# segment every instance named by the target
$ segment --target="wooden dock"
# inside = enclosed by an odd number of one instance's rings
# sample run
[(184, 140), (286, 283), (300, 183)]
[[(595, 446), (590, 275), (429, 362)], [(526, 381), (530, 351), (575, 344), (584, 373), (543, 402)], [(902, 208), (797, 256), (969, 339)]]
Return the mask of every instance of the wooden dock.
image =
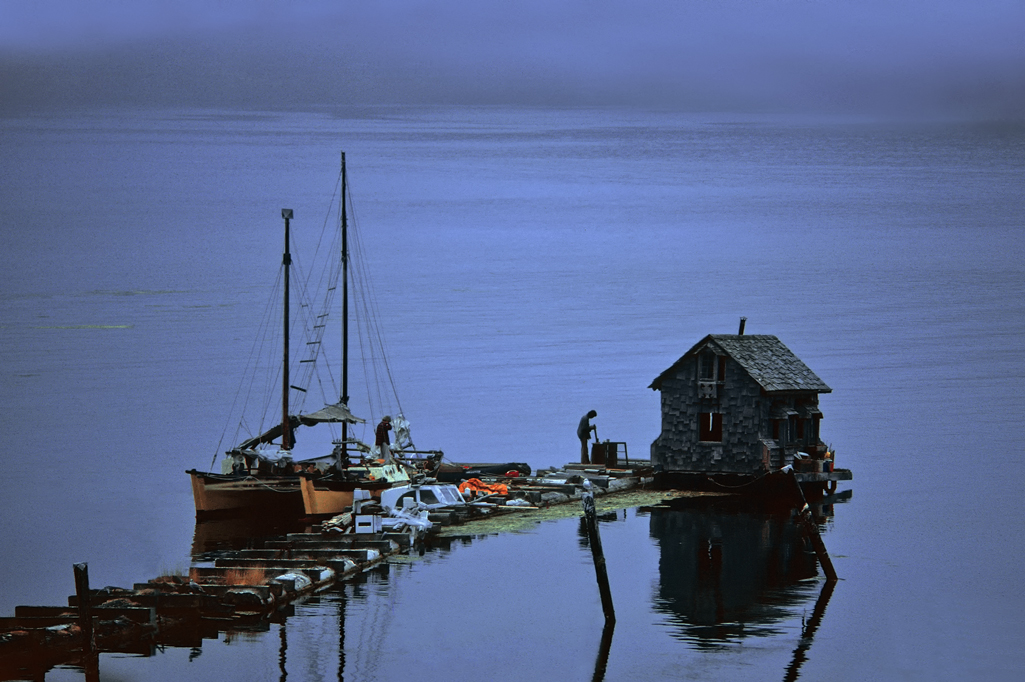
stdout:
[[(266, 629), (285, 618), (296, 599), (356, 578), (385, 564), (392, 557), (418, 549), (451, 528), (470, 535), (479, 523), (482, 533), (490, 532), (487, 521), (501, 516), (522, 516), (564, 506), (567, 517), (581, 512), (568, 502), (581, 500), (586, 479), (597, 497), (636, 490), (652, 480), (650, 467), (609, 470), (597, 466), (569, 465), (563, 470), (539, 472), (540, 476), (511, 479), (488, 479), (509, 485), (509, 495), (491, 496), (478, 505), (430, 514), (434, 527), (426, 532), (411, 526), (404, 532), (376, 533), (334, 533), (321, 524), (311, 524), (306, 531), (258, 539), (252, 548), (209, 552), (196, 556), (186, 575), (163, 575), (127, 588), (90, 589), (78, 574), (83, 564), (76, 565), (77, 590), (65, 606), (18, 606), (13, 617), (0, 618), (0, 680), (41, 678), (57, 664), (81, 665), (88, 677), (99, 653), (132, 653), (148, 655), (156, 646), (197, 646), (227, 629)], [(505, 504), (515, 499), (519, 506)]]

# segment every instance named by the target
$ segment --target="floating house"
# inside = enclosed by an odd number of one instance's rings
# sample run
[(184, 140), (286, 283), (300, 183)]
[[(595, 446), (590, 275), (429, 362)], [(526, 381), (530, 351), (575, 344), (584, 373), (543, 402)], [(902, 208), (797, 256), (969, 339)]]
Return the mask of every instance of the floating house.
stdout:
[(801, 477), (822, 484), (850, 476), (832, 476), (831, 454), (820, 438), (821, 414), (818, 397), (832, 389), (773, 335), (743, 335), (743, 321), (738, 335), (707, 335), (653, 381), (649, 387), (661, 392), (661, 432), (651, 446), (651, 461), (656, 470), (668, 473), (712, 475), (720, 479), (756, 477), (792, 464), (796, 470), (820, 475)]

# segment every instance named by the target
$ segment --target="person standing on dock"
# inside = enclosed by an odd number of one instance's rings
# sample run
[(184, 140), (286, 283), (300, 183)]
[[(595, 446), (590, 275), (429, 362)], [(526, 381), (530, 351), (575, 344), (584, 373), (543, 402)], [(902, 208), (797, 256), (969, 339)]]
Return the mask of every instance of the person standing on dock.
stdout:
[(588, 443), (592, 430), (597, 441), (596, 429), (596, 425), (590, 424), (589, 420), (597, 416), (596, 410), (591, 410), (582, 417), (578, 425), (577, 434), (581, 442), (581, 464), (589, 464), (588, 451)]
[(392, 428), (390, 416), (385, 415), (376, 428), (376, 439), (375, 444), (379, 447), (381, 456), (386, 463), (392, 463), (390, 448), (390, 438), (388, 433)]

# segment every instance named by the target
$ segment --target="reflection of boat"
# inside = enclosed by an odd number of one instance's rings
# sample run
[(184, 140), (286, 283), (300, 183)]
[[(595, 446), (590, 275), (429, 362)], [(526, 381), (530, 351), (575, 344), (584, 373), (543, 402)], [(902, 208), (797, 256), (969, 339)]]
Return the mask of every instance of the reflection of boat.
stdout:
[(268, 512), (217, 518), (196, 519), (192, 549), (193, 560), (203, 560), (204, 555), (227, 550), (257, 549), (262, 546), (261, 538), (271, 538), (291, 533), (306, 532), (310, 525), (295, 517), (284, 516), (279, 513)]
[[(271, 509), (283, 515), (322, 514), (337, 513), (352, 503), (352, 491), (357, 488), (378, 491), (393, 484), (409, 482), (407, 468), (384, 452), (385, 462), (374, 459), (381, 454), (348, 435), (349, 424), (366, 423), (350, 413), (348, 389), (348, 314), (349, 252), (347, 231), (345, 156), (341, 163), (340, 239), (341, 260), (330, 265), (323, 281), (325, 289), (322, 314), (314, 316), (304, 288), (309, 277), (299, 283), (300, 310), (305, 317), (305, 348), (309, 357), (300, 360), (300, 378), (292, 378), (289, 372), (289, 287), (292, 264), (289, 229), (292, 210), (282, 209), (285, 225), (285, 248), (282, 263), (283, 301), (283, 348), (280, 422), (241, 443), (227, 452), (220, 475), (190, 470), (197, 514), (202, 516), (215, 512), (265, 511)], [(330, 304), (340, 278), (342, 294), (342, 362), (340, 399), (315, 412), (292, 414), (290, 396), (294, 390), (300, 404), (311, 384), (318, 359), (322, 357), (322, 346)], [(331, 453), (312, 459), (293, 458), (296, 429), (325, 423), (340, 424), (341, 437), (333, 439), (334, 448)], [(407, 423), (399, 413), (395, 420), (399, 455), (403, 446), (412, 448)], [(381, 343), (377, 329), (364, 329), (369, 344)], [(379, 347), (367, 350), (372, 357), (383, 360), (383, 349)], [(376, 324), (372, 309), (365, 317), (366, 326)], [(372, 308), (365, 291), (362, 302)]]

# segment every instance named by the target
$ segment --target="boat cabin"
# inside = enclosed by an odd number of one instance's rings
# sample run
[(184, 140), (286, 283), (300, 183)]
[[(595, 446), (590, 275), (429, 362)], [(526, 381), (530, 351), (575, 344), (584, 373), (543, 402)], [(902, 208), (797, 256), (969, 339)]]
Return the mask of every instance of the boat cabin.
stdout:
[(456, 486), (451, 484), (424, 484), (418, 485), (396, 486), (381, 492), (381, 505), (390, 509), (426, 509), (431, 510), (447, 507), (464, 506), (466, 503)]
[(793, 463), (795, 456), (822, 459), (828, 450), (819, 437), (821, 414), (818, 397), (832, 390), (776, 337), (771, 335), (707, 335), (653, 381), (649, 387), (661, 392), (661, 433), (651, 445), (651, 463), (659, 470), (669, 473), (734, 474), (759, 475)]

